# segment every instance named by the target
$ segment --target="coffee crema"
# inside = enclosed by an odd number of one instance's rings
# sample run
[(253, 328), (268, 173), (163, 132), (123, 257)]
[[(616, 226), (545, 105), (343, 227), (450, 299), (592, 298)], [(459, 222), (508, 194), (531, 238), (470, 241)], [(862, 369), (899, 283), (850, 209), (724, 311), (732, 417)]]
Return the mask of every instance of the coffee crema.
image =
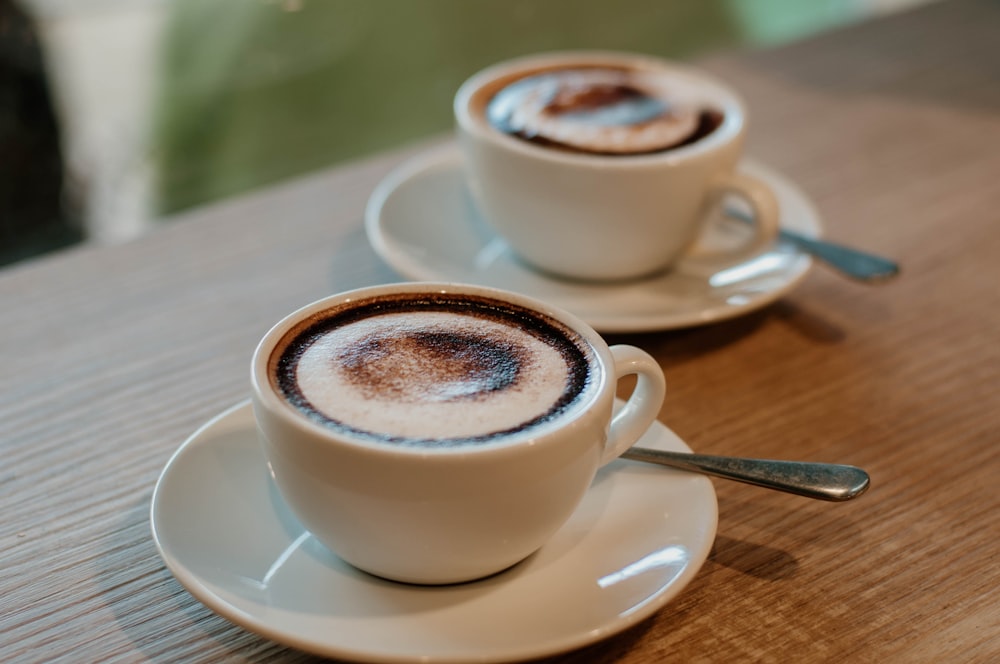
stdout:
[(292, 406), (317, 423), (370, 440), (415, 445), (450, 446), (494, 441), (545, 423), (572, 409), (593, 382), (597, 364), (592, 349), (581, 337), (554, 319), (507, 302), (471, 295), (414, 293), (384, 296), (343, 304), (314, 315), (288, 331), (272, 353), (268, 368), (274, 387)]
[(578, 152), (605, 155), (634, 155), (654, 153), (677, 148), (697, 141), (711, 133), (722, 123), (723, 115), (717, 110), (699, 108), (681, 99), (671, 91), (671, 82), (668, 74), (614, 67), (586, 66), (545, 71), (525, 76), (506, 85), (489, 99), (485, 111), (488, 122), (500, 131), (540, 145)]

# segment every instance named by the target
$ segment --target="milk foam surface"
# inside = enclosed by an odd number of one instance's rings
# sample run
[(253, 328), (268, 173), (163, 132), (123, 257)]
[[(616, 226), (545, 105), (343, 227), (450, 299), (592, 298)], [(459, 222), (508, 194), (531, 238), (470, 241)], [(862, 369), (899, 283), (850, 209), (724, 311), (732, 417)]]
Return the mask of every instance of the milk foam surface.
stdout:
[(610, 68), (581, 68), (549, 71), (519, 79), (498, 92), (489, 103), (487, 113), (490, 123), (503, 131), (531, 140), (589, 152), (607, 154), (637, 154), (664, 150), (682, 143), (694, 135), (699, 127), (699, 110), (684, 99), (682, 88), (665, 77), (647, 72)]
[(555, 345), (551, 338), (523, 327), (457, 311), (398, 311), (363, 317), (312, 335), (307, 345), (296, 352), (295, 377), (299, 398), (323, 418), (350, 429), (390, 440), (481, 439), (512, 431), (542, 419), (580, 392), (579, 364), (586, 368), (587, 359), (582, 355), (575, 368), (566, 355), (567, 340)]

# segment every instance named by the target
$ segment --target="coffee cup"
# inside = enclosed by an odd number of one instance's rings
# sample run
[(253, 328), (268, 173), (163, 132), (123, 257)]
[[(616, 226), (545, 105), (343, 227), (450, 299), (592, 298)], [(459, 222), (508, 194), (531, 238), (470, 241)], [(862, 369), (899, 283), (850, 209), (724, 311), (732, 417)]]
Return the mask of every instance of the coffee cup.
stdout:
[(643, 55), (587, 51), (545, 54), (521, 58), (492, 66), (472, 76), (459, 89), (454, 100), (454, 111), (468, 189), (481, 216), (525, 263), (547, 273), (578, 280), (605, 281), (638, 278), (671, 268), (695, 244), (714, 208), (727, 196), (744, 199), (755, 219), (753, 236), (736, 248), (727, 248), (727, 259), (738, 260), (757, 253), (774, 240), (778, 227), (778, 203), (768, 184), (737, 169), (747, 128), (745, 106), (731, 87), (691, 67)]
[[(573, 315), (523, 295), (478, 286), (414, 282), (366, 288), (328, 297), (301, 308), (276, 324), (261, 340), (252, 359), (252, 402), (260, 441), (278, 492), (305, 528), (331, 551), (355, 567), (386, 579), (419, 584), (460, 583), (500, 572), (534, 553), (569, 519), (599, 469), (630, 447), (654, 423), (664, 398), (664, 378), (658, 363), (641, 349), (623, 345), (609, 347), (593, 329)], [(635, 387), (623, 407), (615, 408), (617, 381), (628, 374), (637, 376)]]

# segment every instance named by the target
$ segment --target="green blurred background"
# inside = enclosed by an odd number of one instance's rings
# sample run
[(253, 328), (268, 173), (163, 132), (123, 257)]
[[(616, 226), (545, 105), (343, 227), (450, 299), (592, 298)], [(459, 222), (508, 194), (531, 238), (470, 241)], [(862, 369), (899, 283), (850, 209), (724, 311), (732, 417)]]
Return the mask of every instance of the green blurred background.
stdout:
[(776, 45), (929, 0), (327, 0), (0, 0), (0, 266), (81, 241), (118, 242), (135, 237), (175, 213), (448, 130), (451, 126), (451, 99), (460, 82), (479, 69), (504, 58), (541, 51), (590, 48), (635, 51), (686, 60), (718, 51)]
[(458, 85), (471, 73), (497, 60), (538, 51), (579, 48), (621, 49), (683, 59), (720, 49), (782, 42), (866, 16), (874, 7), (858, 0), (621, 0), (614, 2), (586, 0), (287, 0), (283, 2), (177, 0), (168, 26), (156, 136), (158, 211), (166, 214), (448, 129), (451, 125), (451, 98)]

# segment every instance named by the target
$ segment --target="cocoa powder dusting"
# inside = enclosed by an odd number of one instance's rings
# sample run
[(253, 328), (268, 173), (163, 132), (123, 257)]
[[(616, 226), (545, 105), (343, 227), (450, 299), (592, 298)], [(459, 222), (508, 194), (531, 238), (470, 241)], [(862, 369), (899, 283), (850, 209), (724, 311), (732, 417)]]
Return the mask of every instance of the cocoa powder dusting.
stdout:
[(380, 335), (374, 333), (332, 359), (333, 369), (341, 372), (356, 389), (372, 398), (391, 395), (394, 399), (404, 401), (445, 401), (463, 399), (474, 399), (514, 386), (530, 358), (526, 349), (500, 339), (478, 334), (442, 331), (413, 331), (403, 334)]

